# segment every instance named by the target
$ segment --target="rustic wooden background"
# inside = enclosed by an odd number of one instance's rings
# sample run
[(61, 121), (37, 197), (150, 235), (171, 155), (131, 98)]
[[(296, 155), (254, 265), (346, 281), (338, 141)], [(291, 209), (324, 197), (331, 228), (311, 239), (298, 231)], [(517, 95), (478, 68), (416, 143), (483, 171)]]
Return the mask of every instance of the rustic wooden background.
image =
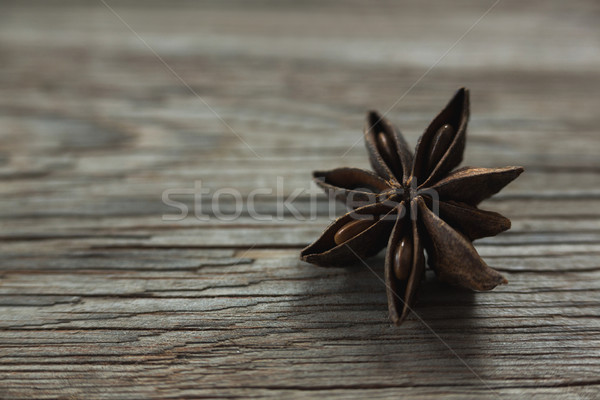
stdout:
[[(600, 392), (600, 27), (600, 4), (596, 1), (480, 1), (440, 2), (347, 1), (141, 2), (103, 0), (82, 2), (1, 2), (0, 12), (0, 398), (121, 399), (226, 397), (231, 398), (534, 398), (593, 399)], [(324, 269), (297, 261), (299, 250), (317, 237), (332, 217), (326, 199), (309, 182), (312, 169), (368, 165), (361, 134), (366, 109), (388, 111), (412, 144), (432, 117), (461, 85), (471, 88), (473, 108), (465, 164), (481, 166), (525, 165), (526, 173), (484, 206), (512, 218), (513, 230), (476, 243), (484, 258), (508, 277), (510, 284), (487, 293), (471, 293), (442, 285), (428, 275), (414, 314), (399, 328), (388, 323), (381, 255), (369, 261), (377, 276), (362, 265), (347, 269)], [(193, 211), (192, 191), (197, 180), (206, 189), (234, 188), (246, 198), (258, 187), (257, 211), (276, 217), (257, 221), (244, 209), (238, 219), (221, 220), (210, 209), (210, 193), (201, 197), (207, 220), (190, 215), (182, 220), (168, 220), (178, 211), (161, 200), (166, 189)], [(303, 218), (277, 206), (277, 185), (284, 195), (305, 189), (293, 202)], [(229, 217), (236, 210), (231, 195), (222, 195), (219, 209)]]

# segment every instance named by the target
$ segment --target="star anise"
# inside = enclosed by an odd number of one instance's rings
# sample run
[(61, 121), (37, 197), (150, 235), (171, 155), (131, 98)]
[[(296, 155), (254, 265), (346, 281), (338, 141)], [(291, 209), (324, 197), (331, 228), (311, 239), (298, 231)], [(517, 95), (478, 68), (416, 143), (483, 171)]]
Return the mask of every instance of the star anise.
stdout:
[(351, 211), (334, 221), (316, 241), (301, 251), (301, 260), (323, 266), (342, 266), (376, 254), (387, 245), (385, 260), (385, 277), (390, 318), (396, 324), (400, 324), (409, 313), (425, 270), (425, 249), (427, 254), (427, 263), (441, 281), (475, 290), (490, 290), (500, 284), (507, 283), (504, 277), (485, 263), (472, 245), (473, 240), (498, 234), (510, 228), (510, 220), (497, 213), (476, 208), (480, 202), (498, 192), (523, 172), (523, 167), (485, 168), (464, 167), (453, 171), (462, 161), (469, 115), (469, 91), (462, 87), (429, 125), (419, 140), (413, 156), (402, 134), (381, 115), (373, 111), (368, 113), (364, 134), (371, 164), (375, 173), (355, 168), (341, 168), (324, 172), (314, 171), (315, 182), (332, 196), (350, 206)]

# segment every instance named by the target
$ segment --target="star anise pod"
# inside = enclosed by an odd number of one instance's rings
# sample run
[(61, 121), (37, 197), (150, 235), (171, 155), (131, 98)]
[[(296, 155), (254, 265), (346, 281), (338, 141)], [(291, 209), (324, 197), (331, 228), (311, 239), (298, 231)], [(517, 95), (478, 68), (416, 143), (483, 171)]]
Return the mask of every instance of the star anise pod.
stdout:
[(334, 221), (314, 243), (302, 250), (300, 259), (320, 266), (342, 266), (376, 254), (387, 245), (385, 260), (385, 277), (390, 318), (399, 325), (409, 313), (425, 270), (425, 250), (427, 254), (427, 263), (441, 281), (479, 291), (488, 290), (507, 282), (503, 276), (485, 263), (472, 245), (473, 240), (498, 234), (510, 228), (510, 220), (497, 213), (476, 208), (480, 202), (498, 192), (523, 172), (523, 167), (485, 168), (464, 167), (453, 171), (462, 161), (466, 140), (466, 133), (469, 115), (469, 91), (462, 87), (429, 125), (419, 140), (413, 155), (401, 133), (382, 116), (374, 111), (368, 113), (364, 134), (371, 164), (375, 173), (355, 168), (341, 168), (323, 172), (314, 172), (315, 182), (332, 196), (350, 206), (351, 211)]

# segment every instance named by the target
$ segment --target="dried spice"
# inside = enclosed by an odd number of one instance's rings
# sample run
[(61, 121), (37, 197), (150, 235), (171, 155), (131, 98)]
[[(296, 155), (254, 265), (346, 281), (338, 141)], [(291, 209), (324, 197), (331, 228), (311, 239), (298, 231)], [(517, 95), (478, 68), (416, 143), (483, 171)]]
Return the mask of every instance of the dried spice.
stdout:
[(469, 116), (469, 91), (462, 87), (429, 125), (419, 140), (413, 155), (401, 133), (376, 111), (368, 113), (364, 135), (371, 165), (376, 173), (355, 168), (341, 168), (324, 172), (314, 172), (315, 182), (333, 197), (349, 206), (351, 211), (334, 221), (315, 242), (301, 251), (301, 260), (323, 266), (344, 266), (363, 258), (375, 255), (387, 245), (385, 261), (385, 277), (390, 318), (399, 325), (409, 313), (425, 270), (425, 251), (427, 255), (427, 263), (441, 281), (475, 290), (490, 290), (500, 284), (507, 283), (504, 277), (485, 263), (478, 254), (472, 244), (475, 239), (496, 235), (510, 228), (510, 220), (497, 213), (479, 209), (476, 205), (499, 191), (523, 172), (523, 167), (485, 168), (464, 167), (454, 170), (462, 161), (466, 140), (466, 133)]

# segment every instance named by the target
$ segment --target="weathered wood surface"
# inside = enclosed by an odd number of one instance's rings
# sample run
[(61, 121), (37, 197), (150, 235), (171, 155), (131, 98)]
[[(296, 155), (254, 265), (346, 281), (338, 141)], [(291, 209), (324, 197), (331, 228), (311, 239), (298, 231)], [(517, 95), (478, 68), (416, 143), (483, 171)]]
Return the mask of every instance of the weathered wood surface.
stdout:
[[(124, 399), (221, 397), (234, 398), (597, 398), (600, 388), (600, 53), (599, 6), (597, 2), (500, 2), (454, 46), (493, 2), (443, 2), (427, 6), (419, 2), (246, 2), (158, 3), (106, 2), (140, 37), (135, 36), (102, 1), (82, 2), (1, 2), (0, 16), (0, 398), (83, 398)], [(318, 195), (312, 219), (310, 171), (345, 165), (368, 166), (360, 134), (366, 109), (390, 110), (389, 117), (402, 127), (411, 144), (458, 86), (471, 87), (473, 110), (465, 163), (483, 166), (525, 165), (527, 172), (486, 206), (513, 219), (512, 231), (476, 243), (481, 255), (509, 278), (510, 284), (487, 293), (471, 293), (444, 286), (428, 275), (414, 314), (399, 328), (388, 323), (381, 255), (368, 262), (377, 275), (360, 265), (349, 269), (325, 269), (298, 262), (298, 250), (318, 236), (331, 218), (326, 198)], [(177, 210), (163, 204), (162, 193), (168, 189), (192, 189), (197, 179), (208, 189), (235, 188), (246, 199), (255, 187), (276, 189), (281, 176), (284, 194), (306, 189), (294, 202), (304, 219), (287, 211), (269, 221), (256, 221), (245, 209), (235, 221), (218, 220), (206, 206), (207, 219), (162, 220)], [(277, 216), (277, 191), (258, 196), (257, 211)], [(164, 59), (189, 88), (168, 70), (140, 38)], [(231, 197), (223, 197), (222, 212), (235, 212)], [(183, 193), (174, 197), (192, 208), (193, 196)], [(236, 137), (203, 102), (204, 100), (243, 140)]]

